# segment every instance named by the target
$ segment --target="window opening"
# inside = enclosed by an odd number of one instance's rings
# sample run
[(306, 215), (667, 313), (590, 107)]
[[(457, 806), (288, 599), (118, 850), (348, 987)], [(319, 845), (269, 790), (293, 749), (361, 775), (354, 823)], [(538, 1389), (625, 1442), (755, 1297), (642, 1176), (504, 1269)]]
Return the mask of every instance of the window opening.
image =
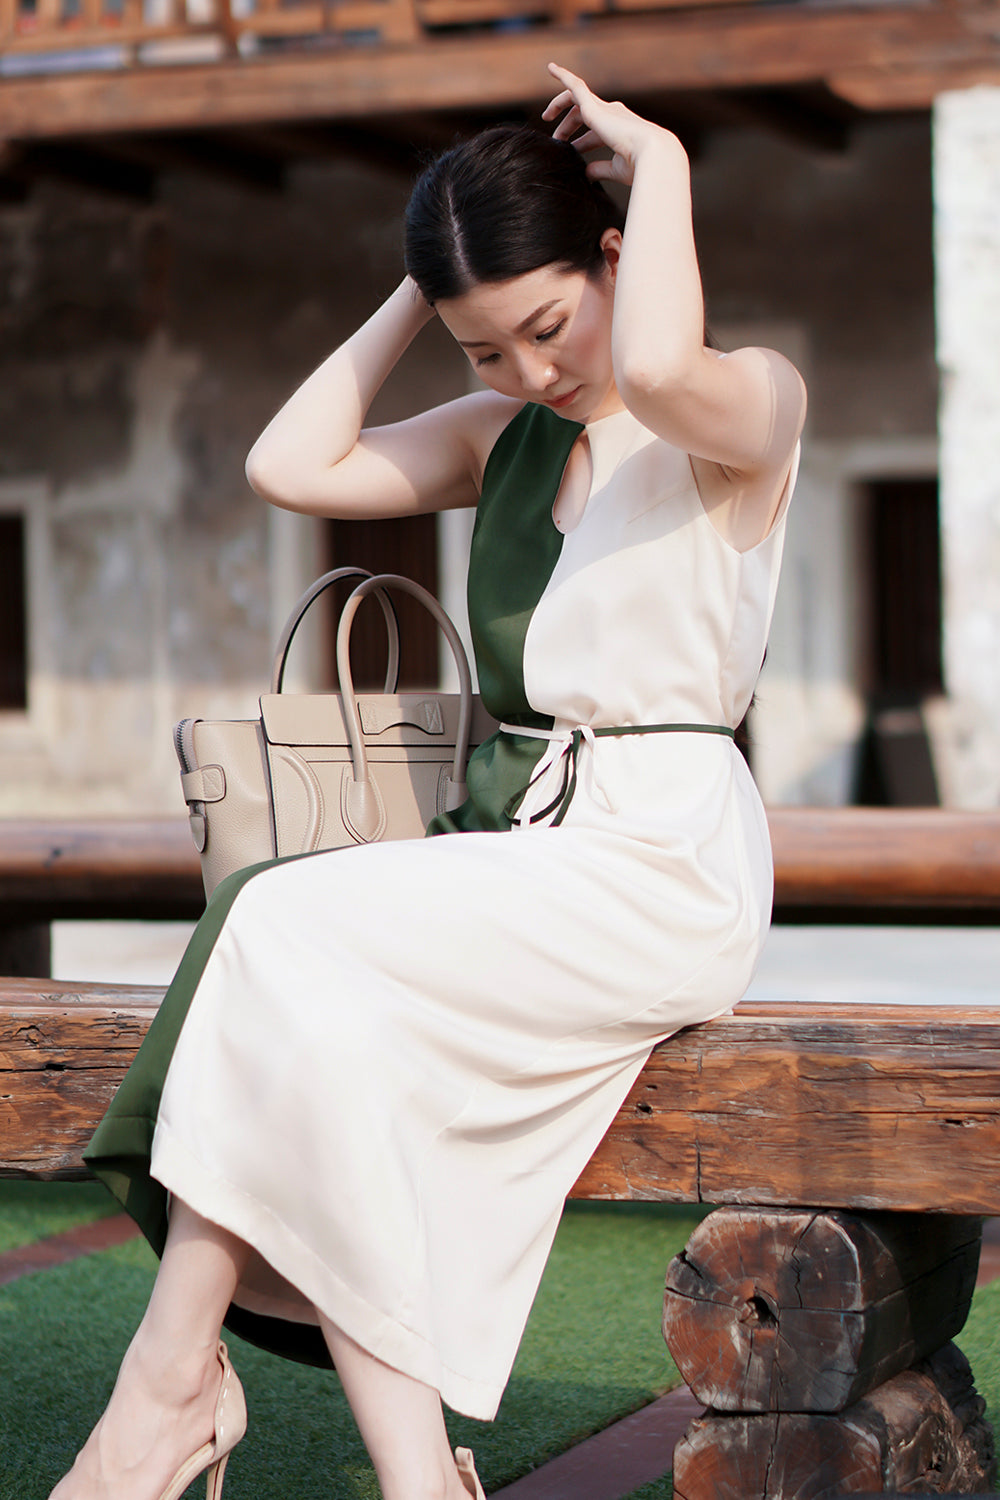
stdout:
[[(384, 520), (331, 520), (327, 527), (327, 568), (356, 565), (375, 572), (397, 573), (410, 577), (438, 596), (437, 515), (427, 514)], [(439, 654), (438, 627), (428, 612), (410, 596), (398, 593), (392, 596), (399, 620), (401, 645), (399, 686), (403, 691), (435, 688), (439, 680)], [(385, 624), (377, 600), (369, 599), (362, 603), (352, 629), (352, 668), (356, 687), (363, 691), (379, 691), (384, 683), (386, 655)], [(335, 658), (336, 625), (341, 606), (355, 583), (348, 581), (336, 587), (329, 615), (327, 681), (332, 682), (336, 675)]]
[(27, 706), (27, 663), (25, 533), (24, 518), (20, 515), (0, 515), (0, 710), (25, 710)]
[(864, 805), (935, 805), (939, 798), (930, 745), (921, 709), (924, 700), (942, 693), (940, 538), (938, 487), (936, 478), (873, 479), (862, 486), (867, 516), (868, 589), (867, 717), (859, 761), (856, 800)]

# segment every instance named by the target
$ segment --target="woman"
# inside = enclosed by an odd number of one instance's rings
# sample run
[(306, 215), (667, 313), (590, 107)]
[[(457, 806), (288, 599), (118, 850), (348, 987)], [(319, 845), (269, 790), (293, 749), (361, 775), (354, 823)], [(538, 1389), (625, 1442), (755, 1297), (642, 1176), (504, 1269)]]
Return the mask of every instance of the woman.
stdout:
[[(87, 1155), (164, 1254), (151, 1301), (104, 1414), (56, 1500), (171, 1500), (205, 1468), (211, 1496), (246, 1423), (241, 1393), (218, 1338), (221, 1322), (296, 1358), (333, 1357), (388, 1500), (458, 1500), (481, 1491), (467, 1455), (451, 1458), (440, 1400), (478, 1418), (494, 1415), (565, 1197), (657, 1040), (732, 1007), (752, 975), (770, 910), (771, 872), (765, 818), (732, 734), (751, 697), (770, 618), (805, 396), (798, 374), (774, 352), (706, 350), (685, 154), (676, 139), (552, 65), (560, 90), (544, 112), (555, 139), (518, 129), (488, 132), (427, 169), (407, 209), (407, 278), (358, 332), (304, 383), (258, 440), (247, 464), (252, 485), (272, 502), (320, 515), (385, 516), (479, 504), (469, 586), (483, 698), (506, 725), (469, 764), (470, 802), (431, 829), (463, 835), (317, 855), (233, 876), (215, 895), (143, 1051)], [(488, 389), (389, 427), (364, 429), (369, 402), (412, 338), (436, 314), (463, 348)], [(625, 225), (599, 180), (631, 186)], [(611, 159), (582, 163), (600, 145)]]

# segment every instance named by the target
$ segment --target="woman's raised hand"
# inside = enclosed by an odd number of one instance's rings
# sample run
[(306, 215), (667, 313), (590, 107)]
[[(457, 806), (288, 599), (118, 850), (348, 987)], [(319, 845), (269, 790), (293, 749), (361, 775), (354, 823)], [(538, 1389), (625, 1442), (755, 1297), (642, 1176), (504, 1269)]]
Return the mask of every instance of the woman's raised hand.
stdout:
[(542, 111), (542, 118), (549, 121), (559, 119), (552, 134), (554, 138), (569, 141), (582, 154), (607, 146), (613, 153), (611, 160), (599, 159), (588, 163), (587, 172), (591, 178), (613, 180), (630, 186), (634, 176), (636, 158), (644, 141), (653, 135), (662, 134), (659, 128), (632, 112), (619, 102), (609, 102), (596, 95), (582, 79), (557, 63), (549, 63), (548, 70), (564, 87)]

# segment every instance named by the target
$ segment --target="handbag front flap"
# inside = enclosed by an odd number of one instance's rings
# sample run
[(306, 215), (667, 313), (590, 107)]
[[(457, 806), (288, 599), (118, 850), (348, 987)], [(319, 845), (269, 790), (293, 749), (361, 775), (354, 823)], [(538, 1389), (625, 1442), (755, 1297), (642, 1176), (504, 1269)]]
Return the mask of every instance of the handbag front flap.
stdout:
[[(455, 744), (460, 704), (459, 695), (430, 692), (359, 694), (357, 700), (365, 742), (372, 746), (446, 748)], [(301, 695), (291, 694), (263, 695), (260, 700), (262, 722), (268, 742), (272, 744), (307, 746), (347, 746), (348, 740), (339, 693)]]

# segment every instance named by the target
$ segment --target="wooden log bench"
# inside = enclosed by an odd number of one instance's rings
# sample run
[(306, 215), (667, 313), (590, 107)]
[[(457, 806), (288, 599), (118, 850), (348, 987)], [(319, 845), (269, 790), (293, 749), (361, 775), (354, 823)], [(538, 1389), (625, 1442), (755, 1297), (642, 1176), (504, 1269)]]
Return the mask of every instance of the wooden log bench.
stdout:
[[(663, 1327), (682, 1373), (710, 1411), (691, 1428), (673, 1457), (676, 1500), (824, 1500), (847, 1493), (982, 1493), (996, 1478), (992, 1439), (963, 1359), (949, 1342), (965, 1323), (978, 1261), (982, 1216), (1000, 1215), (1000, 1010), (749, 1003), (708, 1026), (690, 1029), (656, 1049), (573, 1192), (578, 1197), (718, 1204), (668, 1271)], [(129, 1063), (159, 1003), (160, 990), (22, 979), (0, 981), (0, 1176), (71, 1179), (85, 1174), (79, 1154)]]

